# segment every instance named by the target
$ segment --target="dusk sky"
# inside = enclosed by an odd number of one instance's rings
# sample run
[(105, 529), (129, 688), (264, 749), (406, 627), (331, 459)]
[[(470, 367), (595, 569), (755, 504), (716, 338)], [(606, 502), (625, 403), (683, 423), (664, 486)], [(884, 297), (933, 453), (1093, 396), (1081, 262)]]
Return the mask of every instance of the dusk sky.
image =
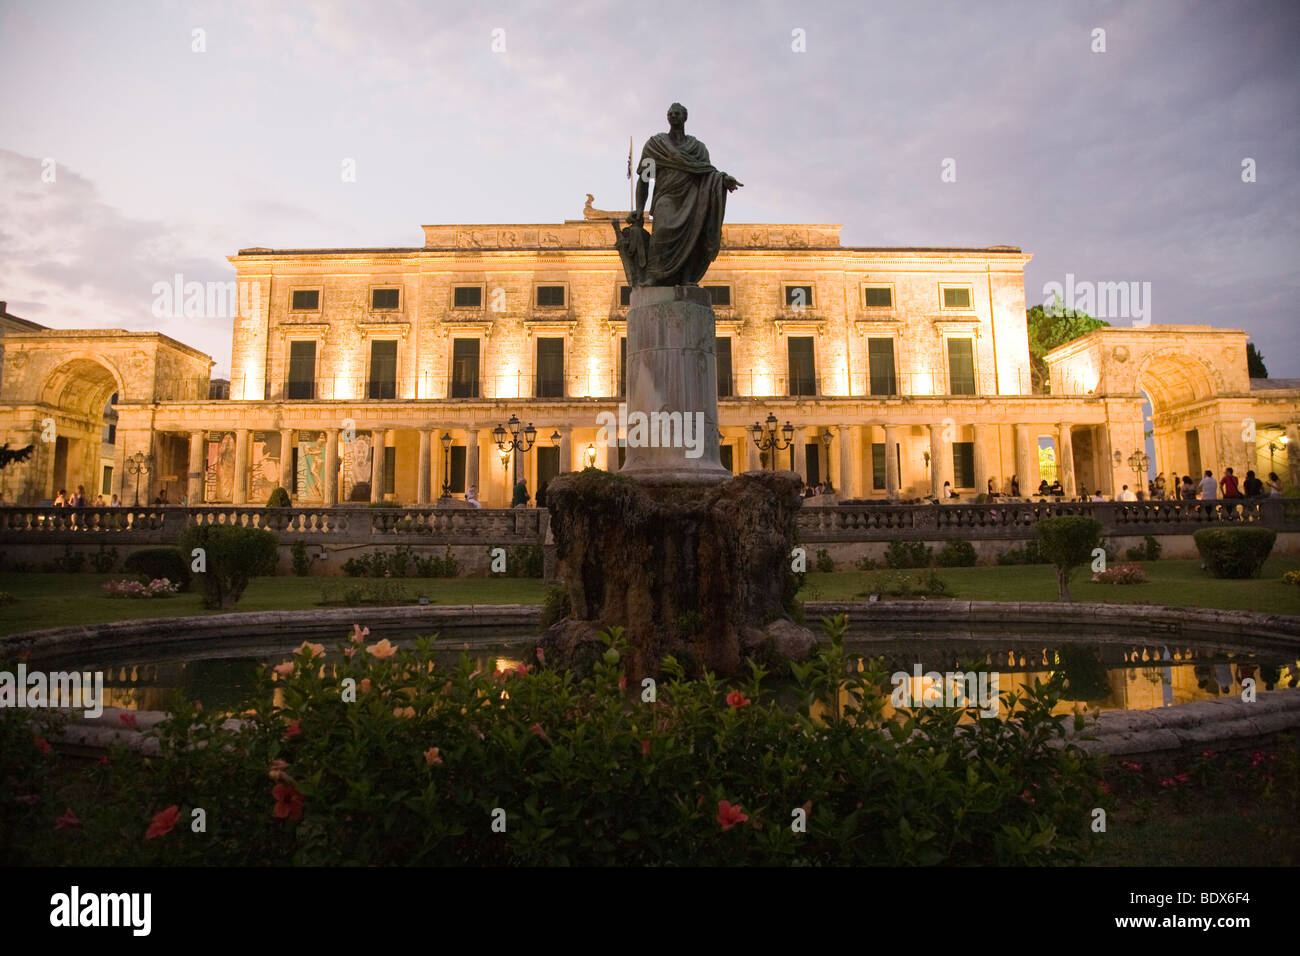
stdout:
[[(554, 222), (579, 217), (586, 192), (604, 209), (627, 208), (627, 143), (664, 129), (666, 106), (677, 99), (691, 110), (686, 131), (706, 141), (715, 163), (746, 184), (728, 200), (728, 222), (841, 223), (846, 246), (1019, 246), (1035, 256), (1026, 271), (1026, 297), (1039, 303), (1049, 282), (1150, 282), (1152, 323), (1244, 328), (1263, 353), (1272, 377), (1300, 377), (1300, 229), (1300, 3), (982, 3), (425, 3), (376, 1), (362, 4), (6, 2), (0, 8), (0, 294), (14, 314), (57, 328), (106, 327), (161, 331), (213, 355), (216, 375), (229, 372), (231, 319), (157, 319), (151, 312), (154, 282), (232, 279), (226, 256), (251, 245), (278, 248), (419, 246), (424, 223)], [(355, 160), (356, 182), (343, 182), (342, 164)], [(955, 160), (956, 182), (940, 179), (948, 158)], [(1246, 159), (1254, 160), (1255, 182), (1242, 182)]]

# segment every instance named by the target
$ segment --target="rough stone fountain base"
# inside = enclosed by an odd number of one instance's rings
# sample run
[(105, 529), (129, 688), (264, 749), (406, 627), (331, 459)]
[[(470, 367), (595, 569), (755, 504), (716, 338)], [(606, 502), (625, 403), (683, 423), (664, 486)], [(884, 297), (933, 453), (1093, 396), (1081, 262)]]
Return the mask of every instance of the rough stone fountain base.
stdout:
[(740, 674), (745, 656), (806, 657), (815, 641), (812, 633), (788, 619), (787, 606), (793, 599), (791, 567), (800, 480), (793, 472), (752, 472), (713, 485), (654, 483), (591, 469), (558, 477), (548, 486), (547, 502), (555, 548), (557, 577), (569, 596), (570, 616), (547, 629), (540, 643), (548, 663), (582, 669), (605, 650), (597, 635), (605, 627), (621, 624), (632, 647), (631, 659), (623, 661), (626, 673), (635, 677), (659, 675), (664, 655), (674, 655), (692, 675), (707, 670), (724, 677)]

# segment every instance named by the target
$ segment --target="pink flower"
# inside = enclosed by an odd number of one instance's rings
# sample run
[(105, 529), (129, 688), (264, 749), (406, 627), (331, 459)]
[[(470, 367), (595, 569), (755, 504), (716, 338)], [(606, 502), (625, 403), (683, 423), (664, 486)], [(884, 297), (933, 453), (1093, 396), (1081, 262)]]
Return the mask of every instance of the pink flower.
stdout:
[(368, 627), (364, 628), (358, 624), (354, 624), (354, 631), (350, 639), (351, 643), (363, 643), (365, 638), (369, 635), (370, 631)]
[(545, 664), (545, 657), (544, 650), (539, 644), (536, 648), (536, 655), (537, 659), (540, 664)]
[(1112, 792), (1110, 786), (1106, 781), (1102, 781), (1100, 785), (1102, 792), (1108, 794)]
[(55, 822), (54, 827), (56, 831), (62, 830), (68, 828), (81, 826), (81, 822), (74, 812), (68, 807), (62, 816), (58, 817)]
[(137, 719), (133, 713), (127, 711), (119, 714), (119, 721), (121, 725), (129, 729), (138, 729), (138, 724)]
[(48, 756), (52, 750), (51, 745), (43, 737), (36, 737), (32, 739), (34, 744), (44, 755)]
[(1211, 759), (1216, 755), (1211, 750), (1206, 750), (1201, 753), (1202, 758)]
[(180, 813), (178, 805), (172, 805), (154, 816), (145, 834), (145, 839), (153, 839), (166, 834), (171, 831), (179, 819)]
[(405, 707), (398, 707), (394, 709), (394, 716), (396, 717), (409, 719), (414, 717), (416, 713), (414, 708), (410, 705)]
[(287, 678), (293, 674), (295, 666), (292, 661), (286, 661), (272, 668), (273, 671), (277, 676)]
[(549, 738), (540, 723), (534, 723), (529, 729), (532, 733), (544, 741), (549, 742)]
[(651, 752), (651, 741), (647, 739), (640, 742), (642, 755), (644, 757), (648, 757)]
[(315, 644), (304, 641), (302, 645), (296, 650), (295, 654), (300, 654), (304, 651), (309, 652), (311, 658), (323, 657), (326, 653), (322, 644)]
[(276, 802), (273, 813), (276, 818), (297, 820), (302, 818), (304, 811), (305, 797), (290, 784), (280, 783), (271, 789)]
[(619, 677), (618, 686), (620, 691), (625, 691), (627, 687), (627, 679), (625, 675)]
[(274, 759), (270, 765), (268, 775), (272, 781), (278, 781), (282, 778), (288, 776), (283, 773), (289, 765), (286, 761), (279, 759)]
[(368, 693), (372, 686), (370, 678), (363, 678), (359, 685), (360, 690), (364, 693)]
[(1171, 787), (1176, 786), (1176, 782), (1172, 777), (1166, 777), (1161, 780), (1160, 784), (1162, 788), (1167, 788)]
[(433, 766), (442, 764), (443, 760), (440, 755), (438, 747), (432, 747), (425, 751), (423, 755), (427, 765)]
[(112, 763), (108, 755), (104, 755), (96, 762), (102, 766), (108, 766)]
[(746, 822), (749, 818), (744, 814), (740, 805), (734, 805), (725, 800), (719, 800), (717, 820), (724, 832), (735, 825)]
[(738, 708), (749, 705), (752, 701), (745, 697), (741, 691), (736, 690), (727, 694), (726, 701), (729, 706), (734, 708)]
[(1184, 773), (1178, 773), (1175, 778), (1179, 783), (1184, 784), (1188, 783), (1189, 779), (1188, 774)]
[(289, 739), (300, 735), (302, 731), (300, 720), (294, 719), (287, 724), (284, 735), (284, 739)]
[(392, 644), (386, 638), (373, 645), (367, 646), (367, 652), (376, 658), (381, 660), (389, 658), (397, 653), (398, 648)]

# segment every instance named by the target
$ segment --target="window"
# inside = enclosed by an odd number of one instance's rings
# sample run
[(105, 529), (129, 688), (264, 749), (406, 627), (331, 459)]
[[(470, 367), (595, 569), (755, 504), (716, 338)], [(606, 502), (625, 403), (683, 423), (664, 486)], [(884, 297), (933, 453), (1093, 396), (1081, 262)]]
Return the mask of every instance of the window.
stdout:
[(715, 342), (715, 356), (716, 360), (718, 397), (731, 397), (733, 393), (732, 368), (732, 341), (730, 337), (716, 337)]
[(560, 472), (560, 448), (551, 446), (540, 446), (536, 449), (538, 453), (537, 462), (537, 472), (538, 490), (544, 484), (549, 484)]
[(944, 287), (943, 291), (943, 307), (950, 309), (971, 309), (971, 290), (967, 287)]
[(814, 352), (814, 338), (810, 337), (789, 337), (788, 342), (789, 395), (793, 396), (816, 395), (815, 363)]
[(820, 442), (806, 442), (805, 447), (806, 477), (805, 479), (807, 484), (814, 487), (820, 483)]
[(734, 473), (734, 450), (732, 445), (728, 444), (722, 444), (719, 448), (719, 456), (721, 465), (729, 472)]
[(1188, 462), (1187, 471), (1196, 481), (1202, 474), (1199, 434), (1195, 428), (1185, 432), (1185, 440)]
[(619, 291), (619, 303), (621, 307), (629, 307), (630, 303), (631, 287), (628, 285), (621, 285)]
[(372, 289), (372, 310), (395, 310), (399, 308), (400, 292), (399, 288)]
[(545, 308), (562, 308), (566, 305), (565, 287), (561, 285), (538, 285), (537, 290), (537, 306)]
[(295, 311), (319, 311), (320, 290), (296, 290), (292, 292), (291, 309)]
[(717, 307), (730, 307), (731, 303), (730, 286), (722, 285), (711, 285), (705, 287), (709, 293), (711, 305)]
[(813, 291), (812, 286), (804, 285), (785, 286), (785, 306), (798, 310), (813, 307)]
[(397, 359), (397, 340), (373, 340), (371, 344), (370, 371), (368, 386), (368, 398), (373, 399), (392, 399), (396, 397)]
[(453, 340), (453, 348), (451, 394), (451, 398), (479, 398), (480, 342), (477, 338), (458, 338)]
[(619, 338), (619, 355), (617, 393), (619, 397), (626, 397), (626, 376), (627, 354), (627, 340), (625, 336)]
[(467, 451), (466, 445), (453, 445), (450, 449), (449, 463), (450, 473), (449, 477), (450, 493), (462, 494), (466, 491)]
[(312, 340), (304, 341), (290, 341), (289, 369), (287, 392), (287, 399), (315, 399), (315, 370), (316, 342)]
[(483, 290), (481, 286), (456, 286), (453, 291), (453, 308), (470, 308), (477, 309), (482, 308)]
[(892, 293), (892, 287), (887, 286), (867, 287), (865, 291), (865, 308), (893, 308)]
[(976, 388), (972, 338), (950, 338), (948, 343), (950, 382), (949, 394), (958, 395), (976, 395)]
[(536, 343), (536, 370), (535, 397), (543, 398), (552, 397), (564, 397), (564, 338), (539, 337)]
[(383, 494), (395, 494), (396, 452), (396, 446), (385, 446), (383, 450)]
[(103, 466), (102, 472), (101, 493), (105, 496), (111, 495), (113, 466)]
[(868, 338), (869, 385), (871, 395), (893, 395), (898, 393), (895, 372), (894, 343), (892, 338)]
[(974, 442), (954, 442), (952, 447), (953, 451), (954, 488), (976, 488), (976, 481), (974, 471)]

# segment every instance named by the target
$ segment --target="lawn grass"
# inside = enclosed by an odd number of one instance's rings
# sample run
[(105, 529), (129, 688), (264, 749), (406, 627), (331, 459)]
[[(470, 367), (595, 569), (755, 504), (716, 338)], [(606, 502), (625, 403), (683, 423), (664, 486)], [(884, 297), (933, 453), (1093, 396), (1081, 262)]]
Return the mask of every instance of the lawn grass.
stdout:
[[(0, 636), (53, 627), (85, 625), (121, 620), (207, 614), (197, 593), (181, 594), (171, 599), (109, 599), (102, 592), (103, 582), (130, 576), (123, 574), (0, 573), (0, 589), (18, 598), (15, 604), (0, 609)], [(1159, 604), (1177, 606), (1248, 610), (1300, 615), (1300, 587), (1281, 582), (1282, 572), (1300, 569), (1300, 559), (1275, 557), (1267, 562), (1261, 579), (1217, 580), (1201, 570), (1197, 560), (1174, 560), (1143, 563), (1150, 582), (1138, 585), (1093, 584), (1087, 571), (1079, 572), (1071, 586), (1074, 599), (1080, 602)], [(952, 598), (967, 600), (1016, 601), (1054, 601), (1057, 594), (1054, 569), (1045, 565), (939, 569)], [(404, 584), (413, 596), (424, 595), (437, 604), (542, 604), (547, 586), (541, 579), (467, 577), (451, 579), (405, 579)], [(323, 585), (340, 585), (348, 578), (287, 577), (255, 578), (236, 607), (237, 611), (299, 610), (320, 607)], [(860, 598), (872, 572), (809, 573), (800, 600), (852, 600)]]
[[(0, 608), (0, 636), (47, 628), (93, 624), (123, 620), (183, 616), (219, 613), (203, 609), (198, 591), (161, 599), (112, 599), (103, 595), (103, 582), (133, 577), (123, 573), (8, 573), (0, 574), (0, 591), (7, 591), (18, 600), (11, 606)], [(432, 602), (443, 605), (474, 604), (542, 604), (546, 586), (540, 579), (467, 577), (451, 579), (410, 578), (403, 581), (412, 597), (425, 596)], [(273, 577), (253, 579), (234, 610), (239, 612), (312, 609), (320, 606), (323, 585), (339, 586), (352, 579), (337, 577)]]
[[(1078, 571), (1071, 583), (1071, 594), (1076, 602), (1154, 604), (1300, 615), (1300, 587), (1282, 582), (1282, 573), (1300, 568), (1300, 558), (1274, 557), (1267, 561), (1260, 578), (1241, 580), (1216, 579), (1200, 569), (1199, 560), (1164, 560), (1140, 563), (1149, 578), (1146, 584), (1116, 585), (1091, 582), (1089, 569)], [(937, 573), (948, 585), (949, 597), (958, 599), (1019, 602), (1057, 600), (1056, 570), (1047, 565), (940, 568)], [(838, 571), (827, 573), (810, 572), (798, 598), (802, 600), (852, 600), (860, 596), (874, 572)], [(910, 572), (917, 577), (925, 572)]]

